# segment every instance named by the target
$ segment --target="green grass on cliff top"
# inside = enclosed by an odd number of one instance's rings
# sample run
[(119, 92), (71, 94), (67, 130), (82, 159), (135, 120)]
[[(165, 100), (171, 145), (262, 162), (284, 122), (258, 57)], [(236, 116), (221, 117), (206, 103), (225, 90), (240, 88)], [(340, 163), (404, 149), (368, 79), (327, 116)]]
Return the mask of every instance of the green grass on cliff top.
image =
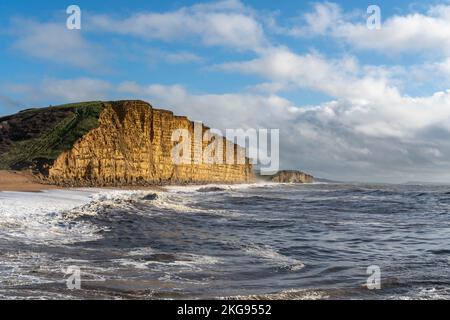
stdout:
[(17, 116), (29, 117), (41, 112), (63, 112), (62, 120), (57, 121), (53, 123), (44, 123), (42, 128), (38, 130), (38, 134), (30, 139), (12, 139), (6, 151), (0, 154), (0, 169), (22, 169), (37, 165), (37, 163), (52, 163), (63, 151), (70, 150), (77, 140), (91, 130), (99, 126), (98, 119), (103, 108), (101, 101), (93, 101), (55, 106), (43, 109), (29, 109), (21, 111), (17, 115), (1, 118), (0, 123), (8, 118), (12, 119)]

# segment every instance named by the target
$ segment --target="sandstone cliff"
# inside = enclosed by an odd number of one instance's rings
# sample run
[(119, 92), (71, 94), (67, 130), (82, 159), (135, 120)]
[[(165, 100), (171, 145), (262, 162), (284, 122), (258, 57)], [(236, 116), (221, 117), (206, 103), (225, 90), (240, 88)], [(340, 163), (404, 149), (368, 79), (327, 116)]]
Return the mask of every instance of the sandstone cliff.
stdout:
[[(94, 102), (42, 109), (26, 110), (14, 116), (0, 118), (0, 169), (19, 169), (30, 168), (44, 180), (50, 183), (73, 186), (109, 186), (221, 182), (230, 183), (248, 182), (253, 180), (252, 166), (246, 157), (244, 164), (206, 164), (198, 162), (198, 155), (194, 151), (197, 146), (192, 143), (192, 151), (189, 164), (174, 164), (171, 153), (174, 144), (171, 140), (173, 129), (187, 129), (193, 136), (194, 132), (194, 124), (185, 117), (175, 116), (170, 111), (155, 109), (144, 101), (119, 101), (115, 102)], [(227, 144), (225, 138), (219, 137), (224, 141), (223, 146), (232, 148), (235, 155), (243, 150), (235, 144)], [(207, 146), (208, 142), (203, 142), (203, 147)]]
[(274, 182), (283, 183), (313, 183), (314, 181), (314, 177), (310, 175), (300, 171), (280, 171), (270, 179)]

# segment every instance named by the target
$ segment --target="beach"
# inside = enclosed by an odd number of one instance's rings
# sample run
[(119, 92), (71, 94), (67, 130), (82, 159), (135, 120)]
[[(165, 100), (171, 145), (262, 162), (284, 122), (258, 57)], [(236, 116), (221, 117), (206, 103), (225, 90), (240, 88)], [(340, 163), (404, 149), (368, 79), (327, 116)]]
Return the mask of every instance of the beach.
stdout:
[[(71, 188), (49, 184), (42, 183), (35, 177), (30, 173), (22, 171), (0, 170), (0, 192), (4, 191), (17, 192), (40, 192), (46, 190), (56, 190), (71, 189)], [(155, 185), (153, 186), (130, 186), (108, 187), (102, 187), (102, 189), (109, 190), (107, 189), (116, 190), (141, 190), (164, 191), (164, 187)]]
[(0, 191), (32, 192), (38, 192), (43, 190), (60, 189), (60, 187), (53, 185), (44, 184), (40, 182), (34, 177), (30, 174), (25, 172), (20, 171), (0, 170)]

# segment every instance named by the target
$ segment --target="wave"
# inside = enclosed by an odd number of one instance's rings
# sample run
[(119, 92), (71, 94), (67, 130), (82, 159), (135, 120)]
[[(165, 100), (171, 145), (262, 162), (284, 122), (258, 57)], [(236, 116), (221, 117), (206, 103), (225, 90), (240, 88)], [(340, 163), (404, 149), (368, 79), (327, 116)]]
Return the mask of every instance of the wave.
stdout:
[(22, 243), (35, 244), (66, 244), (70, 243), (94, 240), (98, 238), (100, 229), (88, 223), (80, 222), (75, 223), (64, 218), (63, 212), (92, 201), (93, 191), (79, 190), (53, 190), (40, 193), (27, 193), (25, 197), (23, 193), (4, 192), (0, 196), (0, 240), (9, 241), (18, 241)]
[[(180, 281), (193, 283), (194, 279), (185, 278), (183, 275), (187, 273), (201, 273), (208, 269), (215, 268), (214, 266), (222, 262), (222, 259), (214, 256), (194, 254), (190, 253), (178, 253), (174, 254), (166, 253), (156, 253), (152, 255), (144, 257), (125, 257), (112, 260), (117, 265), (114, 268), (116, 273), (125, 267), (126, 271), (130, 267), (137, 270), (147, 270), (153, 273), (164, 274), (158, 278), (166, 280), (177, 278), (176, 280)], [(206, 284), (199, 281), (195, 281), (199, 284)]]
[(416, 290), (407, 294), (409, 295), (391, 295), (388, 299), (401, 300), (450, 300), (450, 289), (442, 287), (430, 287), (428, 288), (420, 287)]
[(212, 192), (219, 192), (226, 191), (226, 189), (219, 187), (203, 187), (205, 188), (201, 188), (197, 190), (197, 192), (201, 192), (205, 193)]
[(172, 186), (167, 186), (164, 188), (170, 192), (197, 192), (203, 189), (219, 189), (216, 191), (235, 191), (248, 189), (253, 188), (265, 188), (278, 187), (283, 184), (272, 182), (256, 182), (254, 183), (232, 184), (214, 184), (194, 185)]
[(152, 201), (151, 205), (160, 209), (173, 211), (181, 213), (205, 213), (214, 212), (214, 210), (210, 210), (198, 208), (193, 206), (185, 196), (180, 196), (175, 194), (165, 193), (159, 196), (156, 200)]
[(139, 201), (153, 201), (159, 197), (158, 193), (142, 191), (136, 191), (117, 190), (113, 191), (104, 191), (93, 195), (90, 202), (71, 209), (64, 212), (64, 217), (68, 219), (73, 219), (85, 216), (93, 216), (107, 213), (112, 210), (119, 209), (135, 209), (134, 204)]
[(276, 293), (261, 294), (249, 295), (241, 295), (226, 297), (221, 299), (230, 300), (322, 300), (330, 298), (329, 294), (324, 290), (292, 289), (288, 290), (284, 290), (280, 292)]
[[(191, 193), (191, 191), (196, 190), (198, 186), (193, 189), (187, 186), (189, 193), (174, 191), (179, 189), (175, 189), (171, 191), (157, 192), (152, 192), (140, 190), (99, 190), (95, 193), (91, 194), (89, 200), (77, 206), (73, 206), (68, 209), (60, 208), (61, 215), (65, 221), (73, 221), (79, 218), (84, 217), (103, 215), (115, 211), (119, 211), (124, 214), (128, 212), (135, 214), (150, 215), (165, 214), (169, 212), (184, 213), (195, 213), (225, 216), (234, 216), (230, 210), (222, 210), (203, 208), (198, 205), (201, 198), (195, 197), (196, 193)], [(198, 196), (204, 196), (199, 191)]]
[(278, 266), (287, 269), (291, 271), (298, 271), (304, 268), (306, 266), (303, 262), (291, 257), (283, 255), (277, 251), (272, 248), (268, 246), (247, 245), (242, 247), (242, 249), (245, 253), (249, 255), (258, 257), (273, 263)]

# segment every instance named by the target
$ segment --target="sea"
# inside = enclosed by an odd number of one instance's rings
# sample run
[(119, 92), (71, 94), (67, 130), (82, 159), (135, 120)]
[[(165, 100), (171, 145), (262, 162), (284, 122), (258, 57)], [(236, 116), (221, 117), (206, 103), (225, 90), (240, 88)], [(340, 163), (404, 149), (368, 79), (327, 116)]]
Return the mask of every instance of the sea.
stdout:
[(432, 185), (335, 184), (331, 183), (304, 184), (283, 184), (258, 183), (245, 185), (167, 186), (166, 191), (91, 189), (50, 190), (38, 193), (0, 192), (0, 299), (317, 299), (450, 299), (450, 186)]

